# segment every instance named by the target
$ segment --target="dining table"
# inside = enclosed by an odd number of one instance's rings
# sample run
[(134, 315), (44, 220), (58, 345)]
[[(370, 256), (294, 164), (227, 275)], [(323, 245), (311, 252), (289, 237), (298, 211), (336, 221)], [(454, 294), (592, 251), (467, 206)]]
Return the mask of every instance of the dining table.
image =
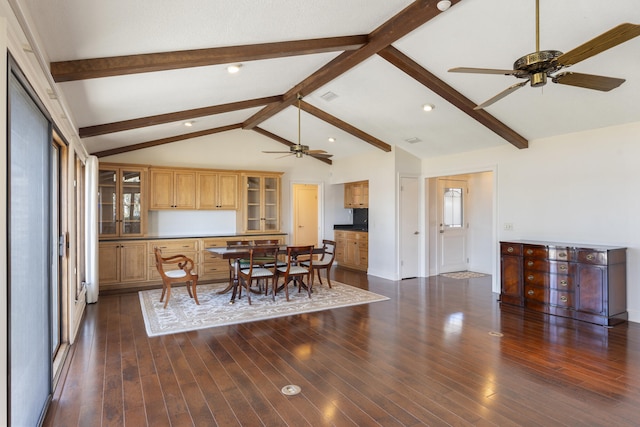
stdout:
[[(240, 265), (240, 260), (249, 258), (251, 249), (259, 246), (255, 245), (249, 245), (245, 246), (221, 247), (206, 248), (214, 257), (230, 260), (232, 260), (234, 267), (234, 273), (232, 278), (224, 289), (217, 292), (219, 294), (223, 294), (233, 290), (231, 298), (230, 304), (234, 304), (239, 281), (238, 276)], [(278, 248), (278, 254), (286, 254), (288, 245), (276, 245)], [(325, 248), (314, 246), (313, 254), (323, 254)], [(262, 245), (259, 247), (270, 247)], [(258, 293), (260, 291), (253, 291), (254, 293)]]

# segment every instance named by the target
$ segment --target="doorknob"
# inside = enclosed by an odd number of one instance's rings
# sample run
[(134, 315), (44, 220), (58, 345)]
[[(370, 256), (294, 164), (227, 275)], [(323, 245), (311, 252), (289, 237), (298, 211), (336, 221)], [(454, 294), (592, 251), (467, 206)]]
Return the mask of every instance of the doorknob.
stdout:
[(416, 231), (412, 234), (417, 235), (420, 233), (417, 231)]

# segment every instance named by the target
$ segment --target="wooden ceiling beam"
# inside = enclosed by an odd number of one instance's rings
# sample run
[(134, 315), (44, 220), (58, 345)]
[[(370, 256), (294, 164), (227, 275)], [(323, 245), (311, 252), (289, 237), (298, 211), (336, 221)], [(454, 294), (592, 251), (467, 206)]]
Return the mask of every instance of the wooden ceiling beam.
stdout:
[(91, 153), (99, 158), (119, 154), (170, 143), (204, 136), (228, 131), (237, 129), (241, 129), (241, 123), (215, 128), (179, 135), (150, 141), (113, 149), (93, 153)]
[[(252, 128), (252, 130), (262, 135), (272, 139), (283, 144), (288, 147), (295, 146), (296, 144), (289, 141), (264, 129), (259, 127)], [(331, 159), (315, 157), (313, 155), (309, 155), (312, 157), (327, 164), (331, 165), (332, 163)]]
[(267, 97), (224, 104), (177, 112), (163, 114), (134, 119), (79, 128), (79, 137), (84, 138), (156, 125), (192, 119), (194, 118), (208, 116), (262, 106), (269, 104), (281, 102), (282, 96)]
[(470, 100), (397, 49), (392, 46), (388, 46), (377, 54), (425, 86), (501, 137), (519, 149), (528, 148), (528, 140), (513, 130), (484, 110), (474, 110), (476, 103)]
[(387, 152), (391, 152), (391, 146), (388, 144), (335, 117), (321, 110), (314, 106), (303, 101), (300, 101), (300, 108), (304, 111), (338, 128), (366, 142), (383, 151)]
[(368, 35), (348, 36), (248, 45), (168, 52), (110, 57), (52, 62), (49, 67), (55, 82), (65, 82), (79, 80), (185, 68), (242, 62), (302, 55), (358, 49), (368, 41)]
[[(437, 8), (435, 0), (417, 0), (369, 34), (367, 43), (355, 51), (345, 52), (304, 80), (283, 95), (283, 101), (279, 104), (268, 106), (255, 114), (244, 122), (243, 127), (247, 129), (251, 129), (273, 116), (295, 102), (298, 94), (305, 95), (313, 92), (380, 51), (411, 32), (441, 13)], [(452, 0), (453, 5), (463, 0)]]

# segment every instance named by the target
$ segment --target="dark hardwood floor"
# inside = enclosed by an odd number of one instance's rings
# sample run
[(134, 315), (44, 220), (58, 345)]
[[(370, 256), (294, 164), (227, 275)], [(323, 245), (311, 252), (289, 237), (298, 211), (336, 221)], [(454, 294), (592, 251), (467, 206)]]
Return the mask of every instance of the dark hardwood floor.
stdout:
[[(105, 296), (89, 307), (76, 344), (44, 423), (48, 426), (297, 426), (420, 426), (425, 425), (636, 426), (640, 424), (640, 324), (630, 323), (608, 328), (501, 308), (491, 290), (490, 277), (462, 280), (435, 277), (394, 282), (338, 268), (334, 270), (334, 279), (388, 296), (388, 301), (258, 322), (150, 338), (146, 335), (137, 294)], [(302, 392), (294, 397), (281, 394), (281, 388), (289, 383), (301, 386)]]

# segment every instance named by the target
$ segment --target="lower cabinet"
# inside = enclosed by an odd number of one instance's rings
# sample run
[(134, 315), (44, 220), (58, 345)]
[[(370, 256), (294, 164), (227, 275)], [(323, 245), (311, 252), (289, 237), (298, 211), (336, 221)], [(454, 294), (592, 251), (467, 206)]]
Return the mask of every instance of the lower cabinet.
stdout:
[(334, 230), (334, 236), (336, 243), (336, 253), (335, 258), (338, 264), (341, 266), (364, 271), (368, 270), (368, 233), (359, 231)]
[(524, 307), (527, 309), (608, 326), (626, 321), (628, 317), (626, 305), (626, 247), (589, 246), (559, 243), (551, 243), (531, 241), (500, 242), (501, 262), (501, 303)]
[(286, 235), (277, 235), (253, 235), (249, 236), (233, 235), (226, 237), (200, 238), (102, 241), (99, 245), (99, 289), (101, 293), (115, 292), (130, 289), (155, 288), (162, 284), (161, 278), (155, 265), (155, 257), (154, 250), (156, 246), (160, 248), (164, 257), (181, 254), (191, 258), (194, 262), (199, 282), (223, 282), (229, 279), (229, 260), (214, 257), (206, 248), (226, 246), (227, 240), (236, 240), (277, 239), (282, 244), (286, 244)]
[(99, 245), (99, 272), (100, 290), (114, 290), (127, 287), (130, 283), (143, 282), (147, 281), (147, 245), (145, 241), (116, 241), (112, 242), (101, 242)]

